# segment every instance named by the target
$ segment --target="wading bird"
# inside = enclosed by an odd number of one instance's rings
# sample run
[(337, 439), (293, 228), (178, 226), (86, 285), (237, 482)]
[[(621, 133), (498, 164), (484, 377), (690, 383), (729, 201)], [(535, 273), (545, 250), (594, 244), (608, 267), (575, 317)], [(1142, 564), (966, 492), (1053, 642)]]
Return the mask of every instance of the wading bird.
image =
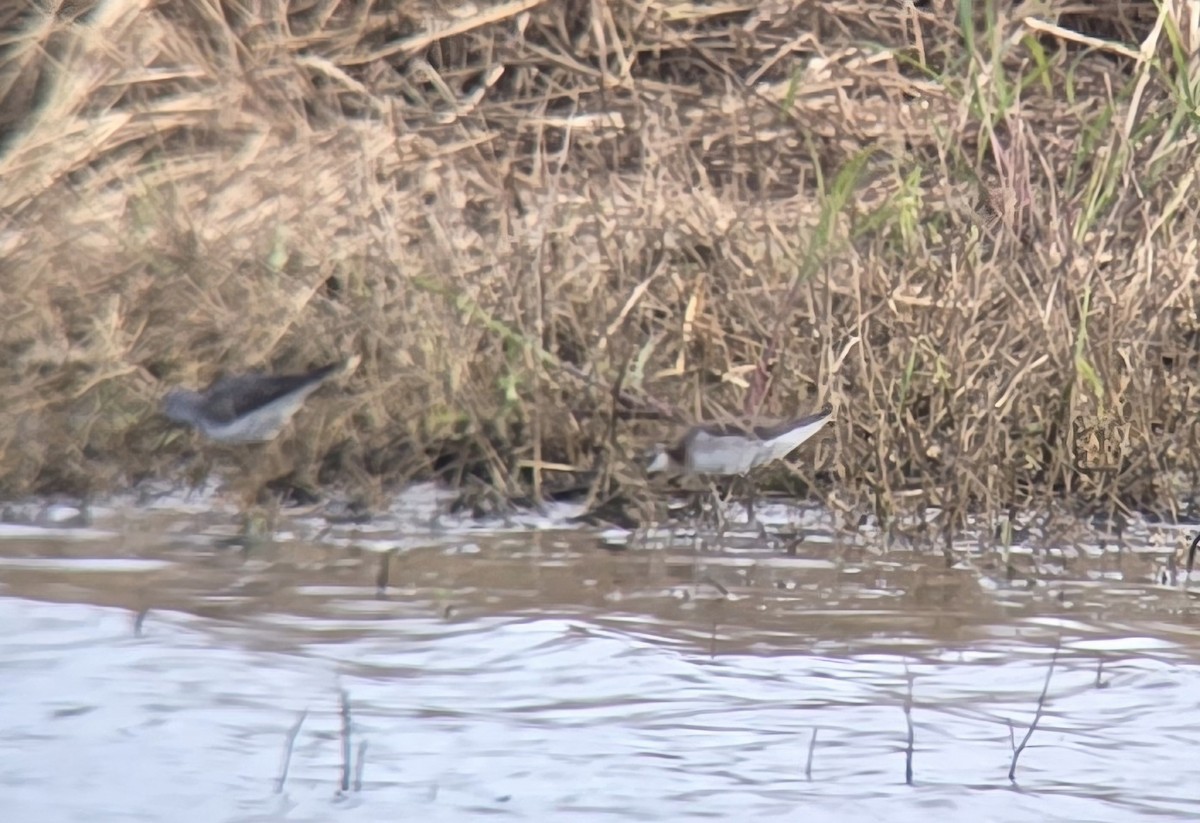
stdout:
[(335, 375), (352, 371), (358, 364), (360, 357), (355, 357), (298, 374), (270, 375), (256, 372), (219, 377), (201, 392), (178, 388), (167, 393), (163, 399), (161, 409), (163, 415), (176, 423), (193, 427), (210, 440), (239, 447), (233, 456), (243, 480), (234, 483), (242, 492), (242, 529), (235, 541), (249, 543), (261, 540), (274, 530), (275, 509), (264, 515), (255, 506), (268, 478), (277, 476), (285, 460), (283, 456), (253, 446), (274, 440), (313, 392)]
[[(654, 447), (646, 470), (648, 474), (665, 474), (669, 476), (722, 476), (743, 478), (756, 468), (784, 458), (796, 448), (817, 433), (831, 418), (833, 408), (828, 402), (814, 414), (772, 425), (743, 427), (735, 424), (712, 424), (696, 426), (690, 429), (672, 446), (658, 444)], [(754, 521), (753, 486), (747, 508), (750, 523)]]
[(313, 392), (325, 381), (336, 374), (353, 370), (360, 359), (356, 356), (348, 360), (328, 365), (299, 374), (271, 375), (256, 373), (219, 377), (202, 392), (179, 388), (171, 391), (163, 398), (162, 413), (174, 422), (194, 427), (211, 440), (226, 443), (253, 443), (273, 440)]

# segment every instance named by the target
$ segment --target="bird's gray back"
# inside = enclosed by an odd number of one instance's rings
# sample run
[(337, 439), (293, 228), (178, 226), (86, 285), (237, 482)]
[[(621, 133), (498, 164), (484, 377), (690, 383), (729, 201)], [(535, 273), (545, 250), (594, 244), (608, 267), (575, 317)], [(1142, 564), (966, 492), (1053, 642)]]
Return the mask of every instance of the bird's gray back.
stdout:
[(337, 366), (323, 368), (306, 374), (272, 376), (261, 374), (251, 374), (222, 377), (213, 383), (205, 393), (204, 413), (214, 422), (227, 423), (293, 394), (298, 405), (320, 386), (323, 381)]
[(227, 442), (260, 442), (273, 439), (304, 402), (326, 379), (340, 368), (342, 364), (332, 364), (306, 373), (274, 376), (258, 373), (218, 377), (202, 394), (183, 389), (172, 390), (164, 399), (162, 411), (170, 419), (195, 426), (211, 439)]
[(761, 429), (756, 430), (756, 434), (767, 432), (768, 436), (764, 437), (762, 446), (756, 453), (753, 465), (758, 466), (782, 459), (820, 430), (830, 418), (830, 412), (823, 412), (765, 430)]

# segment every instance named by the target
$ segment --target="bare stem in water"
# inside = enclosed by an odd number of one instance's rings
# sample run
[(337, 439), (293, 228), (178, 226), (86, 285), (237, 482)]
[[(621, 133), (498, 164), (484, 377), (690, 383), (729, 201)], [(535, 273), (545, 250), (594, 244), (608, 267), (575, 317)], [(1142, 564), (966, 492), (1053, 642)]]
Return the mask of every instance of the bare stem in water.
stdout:
[(912, 720), (913, 695), (914, 677), (908, 669), (907, 661), (905, 661), (905, 671), (907, 682), (907, 691), (904, 706), (904, 711), (907, 728), (907, 737), (905, 779), (906, 785), (913, 785), (914, 728)]
[(358, 754), (354, 772), (354, 781), (353, 786), (355, 791), (358, 792), (362, 790), (362, 778), (365, 761), (365, 755), (367, 748), (367, 741), (364, 739), (358, 743)]
[(1010, 781), (1015, 782), (1015, 771), (1019, 757), (1027, 745), (1043, 714), (1049, 685), (1061, 647), (1061, 639), (1057, 642), (1051, 661), (1033, 720), (1020, 744), (1015, 748), (1008, 775)]
[(301, 712), (289, 732), (285, 742), (285, 749), (279, 777), (277, 781), (275, 790), (277, 794), (282, 792), (284, 788), (290, 765), (290, 759), (294, 748), (294, 744), (303, 723), (307, 715), (307, 710)]
[(352, 770), (351, 737), (351, 713), (348, 692), (344, 689), (340, 691), (342, 726), (342, 742), (343, 764), (341, 784), (341, 791), (345, 792), (349, 790)]

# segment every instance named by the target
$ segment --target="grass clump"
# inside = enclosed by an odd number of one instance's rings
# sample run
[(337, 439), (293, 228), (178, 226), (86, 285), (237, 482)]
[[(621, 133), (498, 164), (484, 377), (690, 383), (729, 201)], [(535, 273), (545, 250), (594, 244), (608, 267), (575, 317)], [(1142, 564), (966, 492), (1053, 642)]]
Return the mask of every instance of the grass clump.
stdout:
[(1103, 3), (1067, 14), (991, 2), (702, 4), (671, 2), (344, 3), (171, 4), (116, 1), (28, 4), (4, 12), (0, 68), (0, 384), (0, 494), (103, 489), (171, 471), (189, 440), (171, 436), (152, 412), (167, 383), (203, 384), (217, 368), (299, 368), (357, 353), (364, 359), (346, 391), (301, 414), (306, 463), (323, 481), (375, 487), (433, 474), (482, 478), (506, 495), (549, 489), (602, 463), (619, 482), (630, 458), (674, 421), (802, 414), (831, 399), (838, 421), (804, 457), (825, 500), (851, 511), (931, 504), (958, 516), (1063, 496), (1079, 504), (1173, 512), (1196, 484), (1197, 255), (1196, 112), (1200, 37), (1183, 1)]

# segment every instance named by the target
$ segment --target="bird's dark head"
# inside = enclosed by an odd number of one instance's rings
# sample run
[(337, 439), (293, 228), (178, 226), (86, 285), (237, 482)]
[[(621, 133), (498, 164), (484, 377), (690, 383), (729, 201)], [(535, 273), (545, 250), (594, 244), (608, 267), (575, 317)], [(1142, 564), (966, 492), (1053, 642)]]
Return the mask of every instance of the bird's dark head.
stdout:
[(167, 393), (163, 398), (161, 405), (162, 414), (169, 419), (179, 423), (195, 425), (196, 410), (199, 397), (195, 392), (184, 389), (176, 389)]

